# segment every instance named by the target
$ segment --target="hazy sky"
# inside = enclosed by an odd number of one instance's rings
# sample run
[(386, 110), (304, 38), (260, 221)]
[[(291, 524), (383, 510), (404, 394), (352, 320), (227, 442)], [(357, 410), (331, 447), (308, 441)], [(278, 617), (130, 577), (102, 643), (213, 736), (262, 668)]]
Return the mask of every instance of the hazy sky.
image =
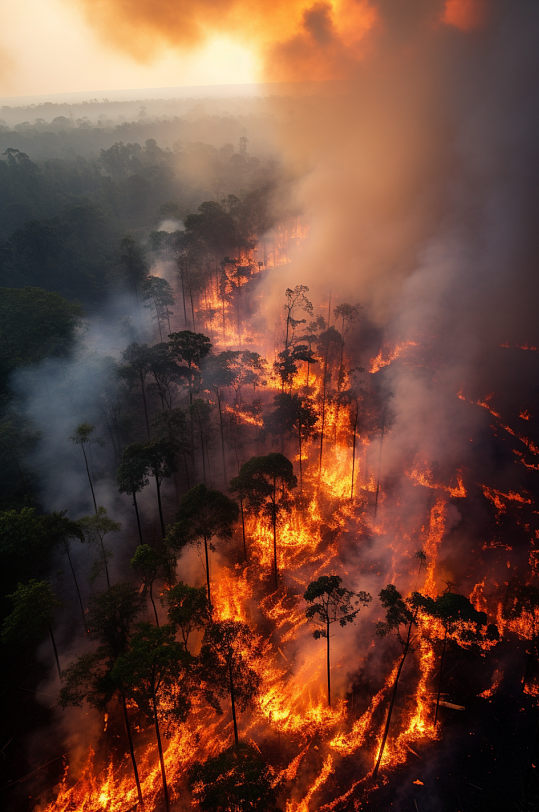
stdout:
[(256, 67), (255, 56), (247, 48), (224, 37), (210, 41), (200, 50), (190, 53), (182, 53), (178, 50), (164, 50), (161, 59), (146, 65), (138, 63), (128, 56), (103, 45), (94, 32), (85, 23), (77, 8), (72, 8), (60, 0), (0, 0), (0, 96), (17, 96), (114, 89), (255, 82)]

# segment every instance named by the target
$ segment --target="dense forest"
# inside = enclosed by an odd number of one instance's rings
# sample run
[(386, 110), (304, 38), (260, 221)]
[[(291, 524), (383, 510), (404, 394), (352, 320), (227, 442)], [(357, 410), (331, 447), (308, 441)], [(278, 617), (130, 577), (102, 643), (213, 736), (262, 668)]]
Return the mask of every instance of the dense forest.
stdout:
[[(507, 414), (491, 394), (454, 393), (459, 415), (485, 413), (473, 440), (481, 445), (476, 467), (440, 468), (410, 455), (401, 482), (383, 470), (396, 419), (391, 368), (435, 384), (440, 366), (415, 342), (391, 346), (360, 301), (345, 299), (330, 277), (315, 290), (296, 277), (294, 262), (310, 229), (290, 196), (291, 179), (268, 149), (253, 148), (245, 116), (210, 117), (203, 125), (174, 115), (160, 118), (143, 108), (134, 122), (60, 115), (2, 127), (0, 171), (0, 397), (0, 529), (3, 687), (2, 700), (2, 792), (6, 809), (51, 812), (146, 809), (303, 812), (390, 809), (443, 810), (537, 808), (537, 695), (539, 688), (539, 589), (533, 585), (539, 529), (534, 493), (539, 439), (530, 417), (537, 411), (537, 348), (499, 347), (499, 366), (526, 369), (520, 414)], [(268, 122), (251, 111), (251, 126), (261, 133)], [(474, 549), (463, 544), (463, 525), (474, 539)], [(211, 129), (213, 143), (191, 135)], [(493, 461), (486, 481), (484, 459)]]

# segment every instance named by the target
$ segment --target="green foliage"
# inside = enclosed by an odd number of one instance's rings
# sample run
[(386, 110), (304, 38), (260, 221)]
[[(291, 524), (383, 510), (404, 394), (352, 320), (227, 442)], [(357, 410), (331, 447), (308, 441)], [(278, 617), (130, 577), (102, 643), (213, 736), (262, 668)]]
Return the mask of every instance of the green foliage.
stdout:
[(180, 631), (185, 647), (187, 648), (189, 636), (194, 630), (203, 628), (210, 622), (210, 609), (205, 587), (192, 587), (180, 582), (165, 592), (164, 597), (168, 605), (168, 618), (170, 623)]
[(412, 593), (413, 605), (419, 607), (422, 612), (441, 621), (448, 637), (460, 645), (472, 645), (480, 643), (485, 638), (492, 640), (497, 639), (498, 633), (496, 626), (492, 625), (487, 627), (487, 613), (477, 611), (465, 596), (447, 590), (434, 599), (417, 592)]
[(181, 498), (174, 524), (170, 526), (167, 535), (166, 542), (172, 549), (179, 550), (189, 544), (199, 544), (204, 540), (208, 541), (215, 536), (222, 538), (231, 538), (234, 525), (239, 517), (239, 509), (237, 503), (218, 490), (209, 489), (202, 483), (193, 488)]
[[(131, 640), (128, 650), (118, 658), (112, 670), (112, 679), (123, 686), (127, 694), (150, 719), (155, 719), (155, 711), (158, 704), (166, 701), (168, 715), (173, 715), (176, 720), (183, 721), (190, 710), (190, 694), (187, 688), (187, 679), (191, 658), (183, 645), (175, 641), (175, 632), (174, 627), (166, 625), (159, 628), (146, 623), (140, 623)], [(179, 684), (182, 684), (182, 690), (178, 691)]]
[(46, 634), (48, 627), (52, 624), (54, 609), (61, 605), (55, 596), (48, 582), (32, 579), (26, 584), (18, 584), (16, 591), (7, 597), (11, 600), (14, 606), (13, 611), (7, 616), (2, 625), (2, 640), (7, 643), (25, 642), (38, 640)]
[(89, 602), (88, 624), (89, 634), (92, 639), (98, 640), (110, 659), (114, 659), (126, 650), (134, 624), (144, 605), (144, 601), (134, 584), (120, 583), (113, 586), (106, 591), (93, 596)]
[(20, 288), (0, 288), (0, 387), (5, 393), (10, 373), (19, 366), (39, 363), (47, 357), (63, 357), (67, 355), (74, 343), (77, 328), (83, 313), (81, 306), (77, 303), (68, 301), (58, 294), (34, 287)]
[(149, 471), (147, 461), (141, 447), (145, 444), (135, 443), (124, 449), (122, 453), (122, 461), (117, 471), (117, 481), (119, 488), (119, 492), (132, 494), (139, 493), (149, 482)]
[(63, 672), (63, 683), (59, 696), (59, 704), (64, 708), (71, 705), (82, 706), (85, 701), (99, 709), (104, 709), (112, 697), (117, 687), (111, 679), (111, 668), (107, 648), (101, 647), (95, 652), (83, 655), (69, 665)]
[(322, 628), (316, 629), (313, 633), (314, 638), (327, 637), (327, 630), (330, 625), (337, 622), (343, 627), (354, 621), (360, 610), (360, 606), (366, 606), (372, 599), (371, 595), (363, 591), (356, 593), (341, 586), (342, 580), (338, 575), (321, 576), (309, 584), (303, 596), (305, 600), (311, 604), (306, 611), (306, 617), (320, 624)]
[(70, 435), (69, 440), (75, 444), (83, 446), (84, 445), (89, 445), (95, 442), (100, 442), (91, 436), (95, 428), (94, 425), (87, 422), (83, 422), (77, 426), (74, 432)]
[(107, 578), (109, 584), (108, 561), (113, 555), (112, 550), (104, 544), (104, 539), (106, 535), (112, 532), (119, 532), (122, 525), (109, 518), (106, 510), (103, 506), (99, 506), (95, 514), (89, 515), (77, 520), (77, 523), (84, 536), (85, 541), (98, 548), (98, 557), (94, 562), (91, 579), (93, 583), (104, 571)]
[(271, 453), (264, 456), (253, 457), (241, 466), (238, 476), (232, 479), (230, 483), (230, 489), (241, 494), (246, 499), (248, 509), (254, 513), (263, 513), (274, 523), (282, 510), (286, 511), (290, 509), (290, 491), (297, 486), (297, 478), (293, 472), (293, 465), (285, 456), (279, 453)]
[(405, 600), (397, 590), (395, 586), (390, 584), (379, 593), (380, 600), (384, 609), (386, 610), (386, 618), (385, 622), (376, 623), (376, 632), (380, 637), (384, 637), (391, 633), (395, 633), (401, 642), (403, 643), (399, 628), (403, 625), (409, 625), (414, 620), (417, 609), (409, 599)]
[(190, 451), (190, 442), (188, 424), (186, 412), (180, 408), (174, 408), (168, 411), (164, 411), (155, 416), (151, 423), (152, 431), (155, 437), (160, 440), (165, 440), (176, 443), (180, 452), (187, 453)]
[(208, 759), (203, 763), (195, 763), (189, 771), (189, 784), (193, 797), (203, 812), (277, 812), (277, 795), (280, 784), (273, 769), (264, 762), (257, 749), (247, 744), (242, 743), (223, 751), (219, 755)]

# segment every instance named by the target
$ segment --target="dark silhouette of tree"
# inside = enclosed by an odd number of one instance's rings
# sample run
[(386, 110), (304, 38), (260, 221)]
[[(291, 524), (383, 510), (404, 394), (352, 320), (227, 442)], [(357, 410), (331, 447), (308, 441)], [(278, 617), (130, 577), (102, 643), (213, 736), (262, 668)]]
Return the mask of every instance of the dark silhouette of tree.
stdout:
[[(412, 599), (403, 599), (395, 586), (390, 584), (384, 589), (379, 594), (382, 605), (386, 611), (386, 620), (377, 624), (376, 632), (381, 638), (394, 633), (402, 646), (403, 651), (396, 675), (385, 725), (382, 740), (373, 773), (373, 780), (377, 777), (378, 772), (383, 755), (387, 739), (399, 681), (406, 657), (411, 648), (411, 637), (412, 627), (416, 622), (417, 608)], [(401, 625), (407, 629), (404, 638), (400, 633)]]
[(65, 672), (64, 682), (59, 699), (62, 708), (71, 705), (82, 706), (84, 701), (97, 708), (103, 710), (116, 697), (121, 702), (124, 722), (139, 802), (143, 804), (143, 799), (127, 707), (125, 691), (121, 680), (113, 678), (112, 671), (117, 658), (126, 651), (136, 618), (143, 608), (144, 602), (135, 587), (130, 584), (120, 583), (93, 597), (90, 602), (88, 625), (90, 637), (100, 643), (96, 651), (82, 656), (69, 665)]
[(148, 273), (148, 266), (143, 251), (137, 242), (130, 236), (130, 235), (126, 235), (120, 242), (120, 264), (124, 269), (126, 276), (134, 291), (137, 304), (139, 304), (139, 291), (142, 284)]
[(200, 333), (195, 333), (188, 330), (170, 333), (170, 351), (173, 358), (180, 363), (180, 373), (185, 377), (188, 382), (190, 404), (193, 400), (193, 393), (200, 380), (200, 367), (203, 360), (210, 352), (212, 345), (209, 338)]
[(165, 526), (162, 509), (161, 494), (161, 486), (163, 479), (171, 477), (177, 469), (175, 459), (178, 452), (178, 445), (171, 440), (161, 439), (154, 442), (134, 443), (128, 446), (129, 454), (129, 459), (133, 461), (133, 468), (140, 473), (144, 472), (144, 476), (153, 475), (156, 485), (158, 508), (162, 538), (165, 538)]
[(300, 482), (300, 492), (302, 492), (303, 468), (302, 463), (303, 444), (314, 435), (318, 417), (314, 408), (309, 400), (298, 395), (281, 392), (274, 397), (274, 410), (263, 417), (264, 430), (275, 436), (279, 436), (284, 439), (285, 435), (296, 437), (298, 442)]
[(337, 574), (327, 576), (320, 576), (317, 580), (310, 583), (303, 597), (311, 605), (307, 607), (306, 614), (307, 618), (317, 623), (321, 627), (312, 632), (315, 639), (322, 637), (326, 638), (327, 681), (327, 688), (328, 706), (331, 706), (330, 655), (330, 627), (337, 622), (343, 627), (354, 621), (362, 606), (366, 606), (372, 599), (371, 595), (365, 591), (354, 592), (341, 586), (342, 580)]
[(341, 347), (338, 382), (338, 391), (340, 392), (342, 386), (344, 374), (343, 363), (345, 339), (351, 325), (356, 322), (359, 318), (361, 308), (360, 304), (352, 305), (344, 303), (334, 308), (334, 319), (341, 319)]
[(163, 340), (163, 324), (165, 321), (168, 325), (169, 333), (171, 332), (170, 323), (170, 316), (172, 313), (168, 308), (174, 304), (174, 298), (171, 286), (166, 280), (160, 277), (149, 275), (145, 280), (142, 286), (142, 298), (146, 302), (145, 307), (153, 308), (153, 315), (157, 322), (161, 343)]
[(274, 572), (274, 580), (276, 588), (278, 584), (277, 539), (277, 522), (283, 512), (289, 512), (291, 508), (290, 491), (297, 486), (297, 478), (293, 472), (293, 464), (281, 453), (271, 453), (264, 456), (253, 457), (241, 466), (238, 476), (231, 480), (230, 489), (245, 497), (248, 510), (255, 515), (264, 515), (271, 523), (273, 534)]
[(334, 327), (330, 327), (319, 335), (317, 350), (324, 360), (322, 375), (321, 419), (320, 440), (319, 467), (319, 481), (321, 476), (323, 456), (323, 448), (325, 432), (326, 408), (328, 391), (331, 375), (331, 369), (330, 362), (332, 349), (341, 345), (342, 338), (339, 332)]
[(180, 501), (174, 524), (169, 527), (166, 542), (169, 547), (176, 551), (180, 551), (187, 545), (204, 545), (208, 603), (211, 609), (210, 575), (209, 560), (209, 549), (213, 550), (212, 538), (216, 537), (228, 539), (232, 537), (233, 527), (239, 516), (238, 504), (220, 491), (209, 489), (201, 483), (190, 490)]
[(295, 332), (300, 325), (306, 324), (306, 318), (299, 319), (295, 318), (298, 310), (313, 316), (313, 305), (305, 295), (309, 290), (308, 286), (299, 285), (292, 289), (288, 288), (285, 292), (285, 302), (284, 309), (286, 314), (284, 348), (278, 355), (278, 360), (274, 364), (274, 369), (281, 379), (281, 386), (283, 391), (286, 384), (290, 383), (297, 371), (299, 362), (304, 362), (310, 365), (316, 361), (307, 344), (297, 342)]
[(208, 602), (206, 587), (192, 587), (180, 582), (166, 591), (163, 596), (168, 606), (168, 621), (180, 631), (184, 645), (187, 649), (189, 637), (193, 631), (203, 629), (211, 620), (210, 606)]
[(259, 642), (247, 624), (237, 621), (228, 620), (209, 624), (205, 632), (199, 656), (199, 670), (204, 686), (205, 696), (218, 713), (222, 713), (219, 697), (230, 696), (235, 745), (239, 743), (236, 710), (244, 711), (248, 705), (259, 692), (261, 679), (258, 674), (249, 666), (246, 655), (256, 656)]
[(37, 641), (43, 637), (48, 630), (52, 644), (59, 677), (62, 679), (62, 673), (56, 643), (52, 629), (54, 609), (61, 605), (53, 592), (48, 582), (32, 579), (26, 584), (19, 583), (14, 593), (6, 596), (13, 604), (13, 610), (4, 620), (2, 626), (2, 640), (6, 643), (29, 642)]
[(147, 345), (143, 345), (133, 342), (126, 349), (121, 356), (125, 366), (124, 366), (120, 373), (127, 379), (138, 378), (141, 391), (147, 436), (150, 440), (150, 427), (145, 385), (146, 378), (150, 373), (150, 366), (149, 349)]
[(141, 444), (135, 443), (124, 449), (122, 453), (122, 461), (117, 471), (117, 481), (120, 493), (128, 493), (132, 495), (137, 523), (139, 538), (139, 543), (143, 545), (143, 539), (141, 525), (136, 496), (149, 482), (148, 464), (145, 455), (140, 452), (140, 448)]
[[(178, 453), (182, 455), (184, 463), (187, 485), (189, 489), (190, 483), (188, 457), (191, 453), (192, 449), (192, 445), (189, 434), (189, 423), (187, 414), (182, 408), (172, 408), (168, 411), (164, 411), (154, 417), (151, 424), (153, 436), (158, 440), (165, 440), (174, 443), (178, 449)], [(176, 472), (174, 472), (177, 496), (179, 496)]]
[(205, 359), (203, 369), (203, 378), (205, 387), (209, 388), (215, 395), (217, 400), (219, 413), (221, 442), (223, 473), (223, 479), (225, 486), (228, 481), (226, 470), (226, 463), (222, 403), (222, 390), (233, 385), (236, 375), (235, 363), (240, 355), (238, 351), (225, 350), (217, 355), (210, 355)]
[(91, 477), (86, 450), (86, 448), (95, 443), (102, 445), (102, 441), (91, 436), (96, 426), (89, 423), (85, 422), (78, 425), (72, 435), (70, 435), (69, 440), (76, 445), (79, 445), (83, 454), (88, 479), (90, 486), (95, 512), (97, 513), (97, 508), (96, 499)]
[(156, 626), (159, 626), (159, 619), (153, 595), (153, 586), (155, 581), (159, 578), (166, 578), (170, 569), (165, 554), (158, 551), (146, 544), (142, 544), (137, 549), (130, 563), (137, 574), (141, 579), (144, 589), (145, 594), (147, 590), (154, 611)]
[(202, 763), (194, 763), (189, 772), (189, 785), (194, 798), (202, 812), (278, 812), (277, 795), (281, 783), (272, 768), (264, 762), (258, 750), (251, 745), (239, 743)]
[(41, 531), (45, 537), (45, 546), (50, 547), (58, 547), (67, 557), (75, 588), (85, 630), (87, 631), (87, 623), (79, 585), (70, 551), (70, 541), (75, 538), (82, 542), (85, 540), (83, 532), (77, 522), (71, 521), (65, 517), (65, 511), (59, 513), (55, 512), (51, 514), (38, 517), (41, 527)]
[[(165, 768), (159, 717), (159, 712), (166, 703), (168, 713), (174, 715), (177, 720), (182, 721), (186, 718), (190, 705), (186, 679), (191, 657), (182, 644), (175, 641), (175, 629), (167, 624), (159, 628), (142, 622), (131, 640), (128, 650), (117, 659), (112, 671), (112, 677), (124, 686), (125, 692), (154, 723), (157, 742), (166, 809), (170, 811), (170, 801)], [(178, 683), (182, 686), (178, 692)]]
[(95, 515), (83, 517), (77, 521), (77, 523), (87, 542), (98, 549), (98, 556), (93, 565), (91, 580), (95, 581), (103, 571), (106, 577), (107, 585), (110, 589), (110, 579), (108, 563), (113, 554), (111, 549), (105, 545), (104, 540), (106, 535), (111, 532), (119, 532), (122, 526), (108, 517), (106, 509), (102, 506), (98, 506)]
[(498, 635), (497, 629), (493, 624), (487, 628), (487, 614), (477, 611), (466, 596), (451, 592), (449, 589), (434, 599), (417, 592), (413, 592), (413, 601), (415, 606), (419, 607), (422, 613), (427, 616), (439, 620), (444, 630), (442, 650), (440, 660), (438, 687), (434, 724), (437, 723), (443, 676), (444, 658), (448, 639), (461, 646), (471, 646), (476, 645), (486, 639), (495, 640)]

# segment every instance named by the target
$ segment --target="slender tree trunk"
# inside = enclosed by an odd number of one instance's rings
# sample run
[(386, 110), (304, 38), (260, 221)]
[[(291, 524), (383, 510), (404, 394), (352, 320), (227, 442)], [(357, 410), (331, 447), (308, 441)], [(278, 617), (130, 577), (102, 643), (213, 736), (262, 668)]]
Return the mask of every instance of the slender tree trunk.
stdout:
[(435, 713), (434, 724), (436, 725), (438, 716), (439, 706), (442, 686), (443, 672), (444, 659), (446, 646), (447, 636), (447, 629), (445, 629), (442, 652), (440, 662), (440, 668), (437, 697)]
[(390, 725), (391, 718), (395, 701), (399, 680), (406, 657), (410, 646), (411, 630), (413, 621), (411, 620), (409, 624), (407, 637), (404, 650), (395, 680), (392, 696), (389, 708), (380, 749), (373, 773), (373, 779), (376, 779), (385, 748)]
[(273, 540), (274, 562), (274, 578), (275, 586), (277, 589), (278, 583), (278, 575), (277, 552), (276, 529), (276, 521), (275, 506), (274, 504), (273, 519), (272, 523), (273, 525)]
[(186, 302), (185, 291), (184, 278), (184, 274), (182, 269), (180, 269), (180, 276), (182, 291), (183, 304), (184, 316), (184, 321), (185, 329), (188, 329), (187, 324), (187, 317)]
[(84, 448), (84, 444), (81, 442), (81, 448), (83, 452), (85, 463), (88, 478), (91, 490), (94, 507), (95, 512), (97, 515), (97, 507), (95, 495), (93, 485), (91, 479), (88, 462), (86, 453)]
[(150, 601), (151, 601), (153, 607), (156, 623), (156, 625), (159, 629), (159, 620), (157, 611), (153, 596), (153, 581), (150, 585), (149, 590)]
[(358, 415), (358, 405), (356, 400), (356, 412), (353, 433), (353, 444), (352, 467), (351, 484), (350, 501), (353, 501), (354, 491), (355, 466), (356, 448), (356, 438)]
[(208, 603), (211, 615), (212, 611), (211, 595), (210, 586), (210, 575), (209, 562), (208, 543), (205, 535), (204, 537), (204, 541), (206, 572)]
[(133, 503), (135, 510), (138, 530), (139, 538), (139, 544), (141, 545), (143, 544), (143, 540), (141, 526), (140, 518), (136, 498), (136, 493), (134, 490), (132, 494), (133, 496)]
[(162, 746), (161, 738), (158, 720), (155, 693), (152, 693), (152, 701), (153, 705), (156, 734), (160, 764), (163, 786), (165, 802), (167, 812), (170, 812), (170, 805), (167, 782), (165, 768)]
[(140, 378), (141, 390), (142, 394), (144, 411), (145, 416), (145, 420), (147, 431), (147, 436), (150, 440), (150, 429), (146, 399), (144, 383), (144, 378), (141, 370), (139, 374)]
[(84, 610), (80, 591), (77, 578), (75, 572), (70, 554), (69, 546), (64, 538), (63, 544), (64, 543), (65, 552), (66, 552), (73, 578), (76, 589), (78, 600), (82, 615), (85, 632), (88, 632), (88, 629)]
[(100, 544), (103, 557), (104, 566), (106, 577), (107, 582), (107, 586), (110, 590), (110, 581), (108, 565), (106, 551), (103, 540), (103, 538), (99, 535), (100, 540)]
[[(319, 457), (319, 465), (318, 482), (320, 486), (322, 466), (325, 422), (326, 389), (327, 377), (327, 371), (329, 352), (329, 340), (325, 356), (324, 365), (322, 387), (322, 409), (321, 420), (322, 418), (321, 429), (320, 448)], [(331, 294), (330, 296), (330, 302), (331, 300)]]
[(233, 679), (232, 670), (232, 663), (230, 658), (229, 663), (229, 671), (230, 687), (231, 701), (232, 713), (234, 732), (235, 746), (238, 747), (239, 741), (237, 724), (235, 704), (235, 699)]
[(160, 527), (163, 540), (166, 534), (165, 531), (165, 527), (162, 509), (161, 495), (160, 490), (160, 485), (158, 476), (154, 475), (156, 484), (157, 496), (159, 517), (160, 521)]
[(378, 464), (378, 471), (375, 501), (374, 518), (376, 518), (378, 503), (380, 483), (382, 454), (383, 444), (385, 425), (385, 416), (384, 414), (382, 425), (381, 435), (380, 442), (380, 448)]
[(221, 437), (222, 457), (223, 467), (224, 483), (226, 489), (228, 484), (227, 478), (226, 463), (225, 451), (224, 434), (223, 420), (221, 404), (221, 397), (218, 389), (216, 392), (218, 403), (220, 422), (220, 431)]
[(60, 680), (62, 680), (62, 673), (60, 665), (59, 657), (55, 639), (52, 627), (49, 622), (48, 629), (51, 641), (53, 647), (54, 655)]
[(129, 722), (125, 697), (123, 690), (121, 692), (121, 698), (123, 711), (124, 723), (129, 745), (130, 753), (137, 790), (138, 800), (141, 805), (143, 804), (143, 799), (140, 782), (137, 763), (136, 761), (132, 737), (131, 728)]
[(331, 692), (330, 669), (330, 631), (329, 614), (326, 623), (327, 652), (327, 686), (328, 706), (331, 707)]
[(302, 419), (298, 418), (298, 434), (299, 456), (299, 461), (300, 483), (300, 493), (302, 493), (302, 434), (301, 430), (302, 428), (301, 424), (301, 420)]
[(248, 558), (247, 553), (246, 541), (245, 526), (244, 515), (243, 502), (243, 498), (240, 494), (240, 510), (242, 525), (242, 533), (243, 545), (245, 561), (247, 562)]

